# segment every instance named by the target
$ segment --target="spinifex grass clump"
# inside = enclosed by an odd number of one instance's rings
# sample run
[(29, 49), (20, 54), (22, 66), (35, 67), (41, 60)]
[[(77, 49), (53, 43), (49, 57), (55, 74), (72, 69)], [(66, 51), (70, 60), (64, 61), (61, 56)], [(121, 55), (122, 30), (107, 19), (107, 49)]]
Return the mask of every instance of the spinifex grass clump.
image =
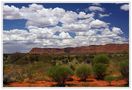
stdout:
[(55, 66), (51, 67), (48, 71), (48, 76), (52, 78), (53, 81), (57, 82), (57, 85), (60, 86), (64, 86), (65, 85), (65, 81), (72, 75), (73, 75), (73, 71), (68, 67), (64, 66)]
[(86, 81), (87, 77), (91, 74), (91, 69), (89, 65), (87, 64), (83, 64), (79, 65), (79, 66), (76, 70), (76, 74), (81, 80), (82, 81)]

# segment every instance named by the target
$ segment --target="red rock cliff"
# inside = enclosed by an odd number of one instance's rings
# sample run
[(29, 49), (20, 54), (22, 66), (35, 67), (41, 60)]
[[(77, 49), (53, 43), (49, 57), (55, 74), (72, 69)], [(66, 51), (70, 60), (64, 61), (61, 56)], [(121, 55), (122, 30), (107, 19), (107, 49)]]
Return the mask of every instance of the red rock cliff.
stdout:
[(128, 52), (129, 50), (129, 44), (108, 44), (106, 45), (94, 45), (88, 46), (76, 47), (72, 48), (74, 47), (64, 48), (34, 48), (28, 53), (33, 54), (62, 54), (66, 53), (75, 54), (80, 54), (95, 53), (115, 53)]

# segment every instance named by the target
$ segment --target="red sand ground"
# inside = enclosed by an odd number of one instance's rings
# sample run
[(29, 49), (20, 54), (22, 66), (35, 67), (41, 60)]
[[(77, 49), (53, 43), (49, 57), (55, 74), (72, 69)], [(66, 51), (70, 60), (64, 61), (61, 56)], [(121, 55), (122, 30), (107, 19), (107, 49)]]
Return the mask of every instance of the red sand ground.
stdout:
[[(80, 79), (74, 76), (72, 76), (73, 80), (74, 81), (67, 81), (66, 84), (67, 85), (69, 86), (70, 84), (70, 87), (87, 87), (85, 86), (92, 87), (105, 87), (109, 86), (109, 83), (107, 81), (101, 80), (97, 80), (91, 77), (92, 78), (87, 79), (87, 82), (83, 82), (79, 81)], [(45, 81), (38, 81), (34, 82), (30, 83), (32, 82), (17, 82), (9, 83), (8, 86), (13, 87), (49, 87), (54, 86), (58, 83), (55, 82)], [(119, 80), (117, 81), (113, 81), (111, 82), (111, 86), (123, 86), (127, 83), (126, 80)]]

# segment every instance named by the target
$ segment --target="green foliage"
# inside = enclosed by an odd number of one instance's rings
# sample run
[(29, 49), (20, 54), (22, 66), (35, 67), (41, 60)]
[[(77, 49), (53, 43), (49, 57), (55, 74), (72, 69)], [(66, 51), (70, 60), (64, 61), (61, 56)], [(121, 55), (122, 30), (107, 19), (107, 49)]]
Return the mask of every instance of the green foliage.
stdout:
[(86, 80), (89, 74), (90, 76), (91, 73), (91, 69), (89, 65), (85, 64), (81, 64), (76, 70), (76, 74), (82, 81), (86, 81)]
[(129, 62), (127, 61), (122, 61), (120, 64), (120, 71), (123, 77), (125, 78), (129, 78)]
[(64, 85), (65, 81), (72, 75), (73, 75), (73, 71), (68, 67), (64, 66), (55, 66), (51, 67), (48, 71), (48, 76), (50, 76), (53, 80), (54, 81), (58, 83), (58, 85)]
[(117, 78), (117, 77), (110, 75), (109, 76), (105, 76), (105, 78), (104, 79), (109, 82), (109, 85), (111, 85), (111, 81), (118, 79)]
[(96, 79), (100, 79), (101, 80), (105, 78), (103, 77), (107, 74), (106, 73), (107, 66), (103, 64), (99, 63), (97, 65), (96, 63), (93, 67), (93, 69)]
[(96, 55), (93, 60), (92, 62), (93, 66), (95, 64), (101, 63), (104, 64), (108, 64), (109, 63), (109, 59), (107, 55), (103, 54), (98, 54), (100, 55)]

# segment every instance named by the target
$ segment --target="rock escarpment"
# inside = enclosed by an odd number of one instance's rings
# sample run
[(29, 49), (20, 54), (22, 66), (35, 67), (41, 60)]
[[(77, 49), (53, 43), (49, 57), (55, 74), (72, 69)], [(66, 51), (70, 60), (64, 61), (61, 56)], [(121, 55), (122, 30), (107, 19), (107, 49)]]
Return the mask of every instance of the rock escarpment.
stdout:
[(75, 47), (61, 48), (32, 48), (32, 50), (28, 53), (33, 54), (67, 54), (65, 53), (74, 54), (88, 54), (103, 53), (117, 53), (128, 52), (129, 50), (129, 44), (109, 44), (105, 45), (95, 45), (87, 46)]

